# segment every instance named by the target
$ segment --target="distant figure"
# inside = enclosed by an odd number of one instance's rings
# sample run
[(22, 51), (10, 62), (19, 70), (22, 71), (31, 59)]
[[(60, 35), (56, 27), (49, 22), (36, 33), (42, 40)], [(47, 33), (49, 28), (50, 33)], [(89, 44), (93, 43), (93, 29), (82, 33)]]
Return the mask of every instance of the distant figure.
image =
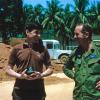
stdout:
[[(25, 30), (26, 30), (26, 35), (27, 37), (24, 44), (21, 44), (14, 47), (11, 53), (9, 58), (8, 65), (5, 67), (6, 73), (12, 77), (15, 77), (16, 79), (13, 90), (12, 94), (13, 100), (45, 100), (46, 94), (45, 92), (44, 81), (43, 77), (45, 77), (51, 74), (52, 74), (53, 71), (51, 63), (49, 54), (47, 50), (43, 45), (42, 41), (40, 38), (41, 25), (31, 24), (27, 26)], [(16, 64), (17, 71), (16, 73), (13, 69)], [(43, 68), (43, 65), (45, 65), (46, 69), (44, 72)]]
[(70, 57), (68, 62), (64, 65), (64, 69), (63, 70), (66, 76), (70, 77), (71, 78), (75, 81), (75, 87), (73, 93), (73, 100), (100, 100), (100, 47), (92, 42), (92, 29), (89, 25), (85, 24), (79, 24), (75, 27), (74, 34), (75, 32), (74, 38), (78, 41), (79, 45), (73, 52)]

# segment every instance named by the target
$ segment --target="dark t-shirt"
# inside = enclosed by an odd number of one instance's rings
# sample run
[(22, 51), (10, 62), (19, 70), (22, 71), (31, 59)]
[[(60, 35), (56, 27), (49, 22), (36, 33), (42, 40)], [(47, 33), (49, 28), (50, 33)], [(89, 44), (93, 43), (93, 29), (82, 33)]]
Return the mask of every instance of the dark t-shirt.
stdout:
[(15, 64), (17, 67), (17, 72), (19, 72), (19, 73), (26, 69), (28, 67), (33, 67), (33, 70), (36, 71), (43, 72), (43, 64), (47, 67), (49, 67), (51, 64), (50, 57), (48, 52), (47, 49), (44, 49), (44, 51), (40, 53), (35, 51), (30, 48), (23, 48), (23, 47), (22, 43), (21, 45), (15, 46), (12, 50), (9, 58), (8, 65), (12, 66), (12, 68)]
[[(15, 64), (17, 68), (17, 72), (20, 73), (26, 69), (26, 68), (31, 67), (32, 67), (34, 71), (39, 71), (41, 74), (43, 71), (43, 65), (47, 66), (45, 67), (47, 68), (51, 66), (51, 63), (49, 54), (47, 50), (47, 49), (44, 48), (43, 52), (40, 53), (33, 50), (33, 49), (26, 47), (28, 48), (24, 48), (23, 45), (24, 44), (22, 44), (15, 46), (12, 50), (9, 58), (8, 65), (10, 65), (13, 69), (13, 67)], [(41, 83), (41, 79), (37, 80), (31, 80), (33, 81), (28, 80), (17, 79), (16, 78), (15, 87), (18, 86), (16, 87), (21, 87), (25, 89), (26, 88), (32, 88), (33, 86), (33, 89), (39, 88), (40, 87), (41, 89), (41, 85), (42, 87), (44, 83)]]

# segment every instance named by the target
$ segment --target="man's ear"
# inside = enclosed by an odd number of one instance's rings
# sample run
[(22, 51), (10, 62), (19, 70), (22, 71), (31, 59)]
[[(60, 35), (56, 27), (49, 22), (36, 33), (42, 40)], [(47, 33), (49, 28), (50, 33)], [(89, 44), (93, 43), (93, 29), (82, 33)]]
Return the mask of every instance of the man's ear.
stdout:
[(28, 35), (29, 31), (27, 29), (26, 31), (26, 35)]
[(85, 32), (84, 37), (87, 38), (89, 37), (89, 32)]

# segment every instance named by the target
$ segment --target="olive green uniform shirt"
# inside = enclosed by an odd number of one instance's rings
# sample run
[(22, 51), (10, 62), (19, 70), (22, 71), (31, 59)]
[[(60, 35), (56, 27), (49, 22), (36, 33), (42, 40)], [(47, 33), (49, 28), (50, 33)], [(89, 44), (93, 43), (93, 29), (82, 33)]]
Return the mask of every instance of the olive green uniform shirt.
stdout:
[(95, 88), (96, 87), (96, 83), (99, 81), (100, 81), (100, 47), (98, 45), (94, 44), (92, 49), (88, 52), (84, 53), (83, 49), (79, 46), (72, 54), (70, 57), (68, 62), (66, 63), (64, 67), (64, 71), (65, 75), (66, 75), (71, 78), (74, 79), (75, 83), (75, 87), (73, 93), (73, 99), (76, 100), (100, 100), (100, 91)]

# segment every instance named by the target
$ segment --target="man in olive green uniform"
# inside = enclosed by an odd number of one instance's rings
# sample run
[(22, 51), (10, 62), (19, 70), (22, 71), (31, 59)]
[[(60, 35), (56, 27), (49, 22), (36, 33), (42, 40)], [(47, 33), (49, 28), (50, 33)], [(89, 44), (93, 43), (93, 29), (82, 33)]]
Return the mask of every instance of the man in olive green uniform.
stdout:
[(63, 70), (65, 74), (66, 75), (71, 78), (74, 79), (75, 83), (75, 87), (73, 93), (73, 100), (100, 100), (100, 48), (97, 44), (93, 44), (92, 39), (92, 30), (90, 26), (85, 24), (78, 24), (76, 27), (74, 32), (75, 32), (74, 38), (78, 41), (79, 45), (73, 52), (69, 58), (68, 62), (64, 65), (64, 69)]

